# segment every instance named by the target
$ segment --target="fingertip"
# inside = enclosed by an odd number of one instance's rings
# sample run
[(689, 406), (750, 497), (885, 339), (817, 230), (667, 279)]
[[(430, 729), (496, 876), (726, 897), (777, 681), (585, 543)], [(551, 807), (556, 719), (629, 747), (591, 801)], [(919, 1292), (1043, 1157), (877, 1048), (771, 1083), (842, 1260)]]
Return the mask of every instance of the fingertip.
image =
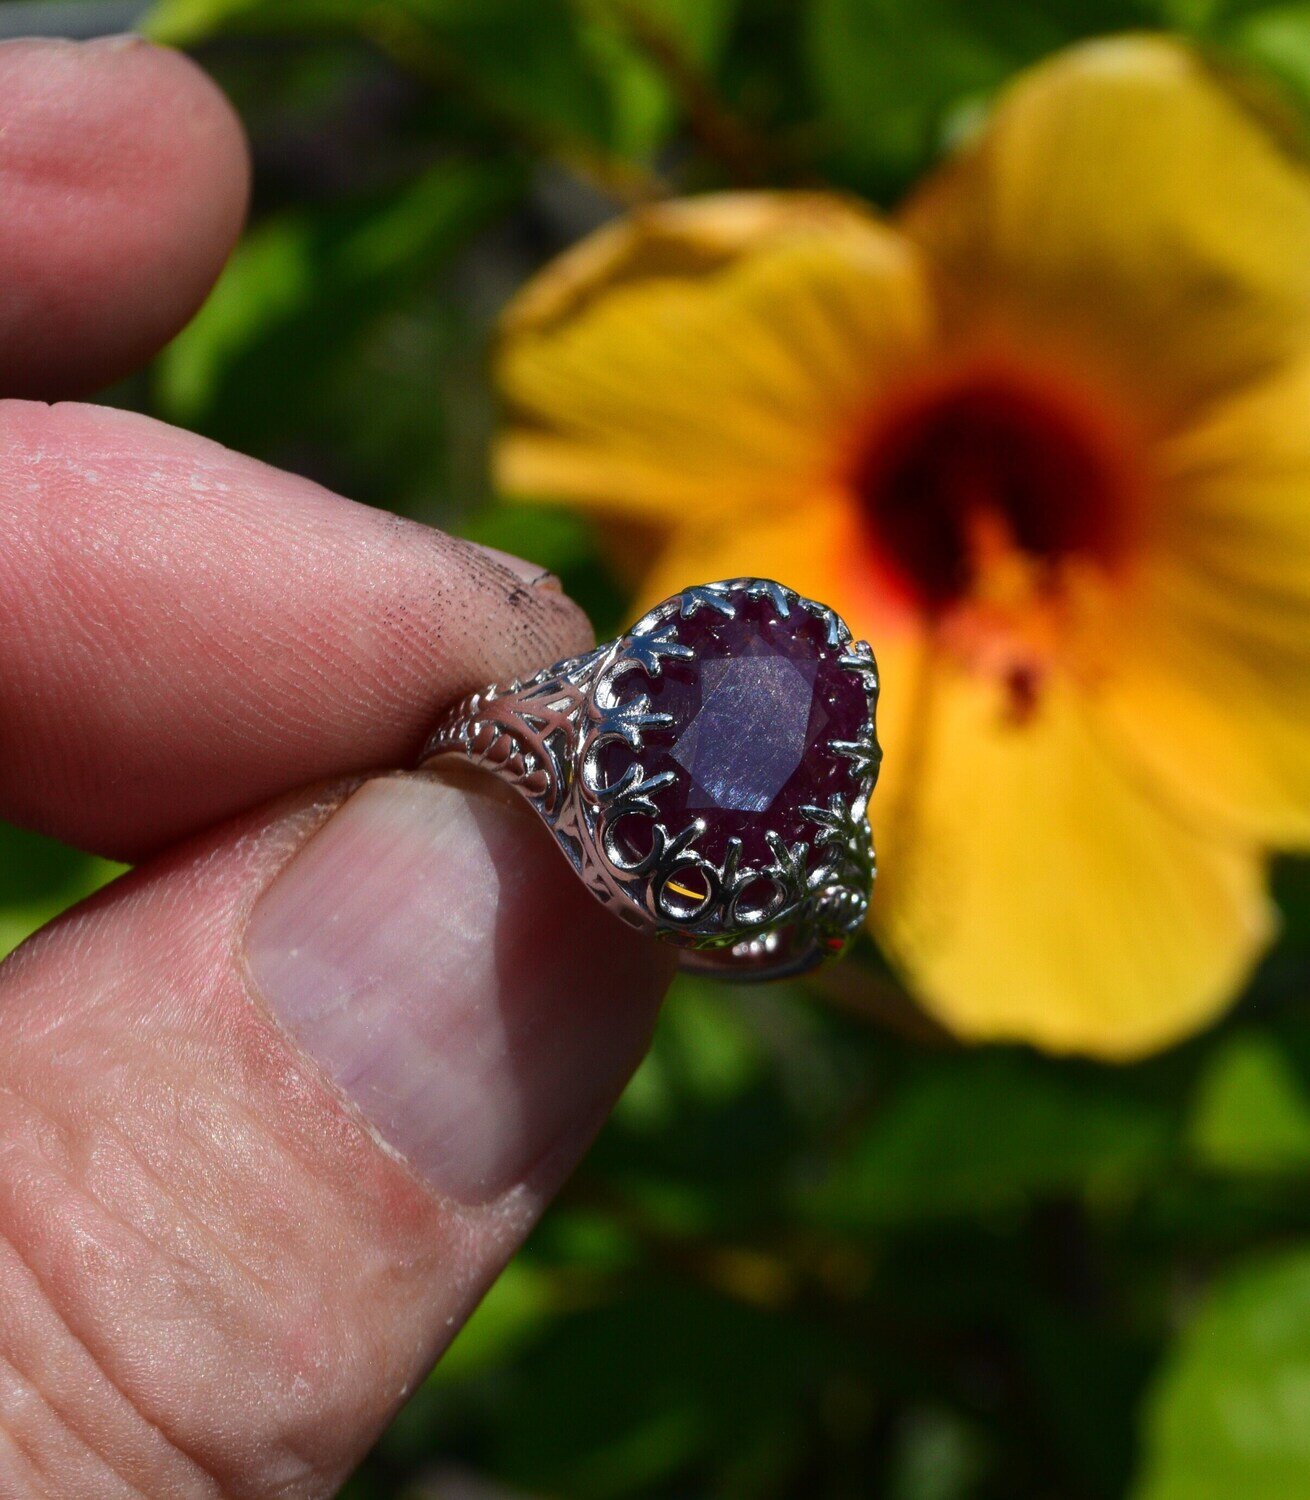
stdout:
[(47, 398), (93, 391), (144, 362), (184, 325), (207, 294), (240, 232), (249, 194), (249, 160), (241, 124), (221, 89), (184, 55), (131, 36), (82, 43), (30, 38), (0, 44), (0, 196), (6, 205), (0, 232), (0, 391)]
[(491, 593), (503, 595), (510, 608), (545, 615), (549, 618), (552, 637), (557, 645), (557, 660), (580, 654), (594, 647), (595, 635), (590, 620), (580, 605), (564, 592), (559, 580), (546, 569), (500, 551), (458, 538), (452, 538), (450, 544), (460, 555), (463, 570), (474, 585)]
[(581, 609), (555, 588), (535, 586), (503, 559), (417, 523), (352, 503), (306, 481), (139, 414), (88, 405), (0, 401), (0, 638), (9, 666), (2, 686), (5, 732), (0, 748), (0, 808), (8, 817), (116, 857), (135, 859), (210, 822), (312, 782), (384, 767), (413, 765), (441, 709), (469, 692), (524, 676), (589, 648), (592, 632)]

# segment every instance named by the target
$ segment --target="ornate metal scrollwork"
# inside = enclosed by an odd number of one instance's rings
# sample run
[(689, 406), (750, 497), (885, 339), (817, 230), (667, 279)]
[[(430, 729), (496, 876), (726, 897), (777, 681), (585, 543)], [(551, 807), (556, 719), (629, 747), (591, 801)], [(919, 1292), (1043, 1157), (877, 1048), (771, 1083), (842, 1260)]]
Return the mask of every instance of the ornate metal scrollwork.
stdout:
[[(589, 891), (627, 923), (660, 934), (688, 950), (684, 962), (747, 977), (787, 973), (843, 948), (864, 919), (875, 867), (867, 807), (881, 759), (874, 734), (878, 674), (868, 643), (856, 642), (835, 612), (770, 580), (740, 579), (690, 588), (649, 611), (627, 635), (586, 655), (559, 662), (529, 680), (472, 694), (449, 710), (426, 745), (424, 764), (453, 755), (486, 769), (517, 788), (537, 810)], [(679, 638), (679, 623), (705, 611), (731, 619), (743, 599), (761, 599), (780, 621), (799, 609), (818, 619), (842, 669), (858, 677), (868, 709), (858, 737), (827, 742), (826, 750), (848, 759), (854, 792), (802, 810), (813, 831), (809, 839), (789, 844), (775, 832), (767, 835), (768, 858), (746, 861), (740, 839), (729, 839), (723, 855), (710, 859), (702, 849), (705, 820), (693, 817), (682, 828), (669, 828), (661, 813), (659, 795), (674, 778), (669, 770), (648, 774), (641, 761), (650, 734), (673, 723), (632, 680), (655, 684), (668, 663), (688, 662), (696, 652)], [(613, 776), (611, 747), (621, 747), (622, 771)], [(640, 825), (642, 840), (624, 836)]]

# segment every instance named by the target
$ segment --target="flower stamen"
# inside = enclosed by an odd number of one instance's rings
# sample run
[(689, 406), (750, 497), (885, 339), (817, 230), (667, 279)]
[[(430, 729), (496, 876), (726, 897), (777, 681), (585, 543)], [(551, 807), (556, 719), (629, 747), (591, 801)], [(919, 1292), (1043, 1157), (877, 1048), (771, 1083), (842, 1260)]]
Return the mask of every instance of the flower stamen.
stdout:
[(1133, 446), (1111, 414), (1062, 375), (988, 358), (916, 379), (885, 404), (858, 446), (848, 479), (863, 508), (876, 561), (900, 597), (917, 611), (947, 623), (961, 612), (1010, 624), (1026, 635), (1059, 596), (1066, 568), (1089, 565), (1110, 575), (1121, 567), (1130, 548), (1139, 476)]

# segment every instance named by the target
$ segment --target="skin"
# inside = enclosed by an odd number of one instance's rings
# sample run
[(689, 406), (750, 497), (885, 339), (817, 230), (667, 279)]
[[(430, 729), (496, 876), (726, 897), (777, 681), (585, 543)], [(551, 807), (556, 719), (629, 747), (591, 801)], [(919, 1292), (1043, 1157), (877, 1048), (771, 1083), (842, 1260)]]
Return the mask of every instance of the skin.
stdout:
[[(478, 867), (455, 872), (462, 888), (496, 892), (467, 918), (496, 950), (484, 1002), (566, 1038), (605, 1037), (588, 1066), (588, 1115), (515, 1146), (526, 1166), (492, 1194), (447, 1194), (388, 1145), (279, 1024), (254, 986), (242, 949), (251, 911), (296, 853), (370, 771), (411, 763), (439, 707), (479, 684), (530, 670), (588, 644), (586, 619), (555, 589), (456, 540), (366, 509), (196, 437), (127, 413), (47, 402), (90, 391), (146, 359), (194, 313), (240, 231), (249, 177), (241, 130), (222, 94), (187, 60), (136, 41), (86, 45), (21, 41), (0, 50), (0, 396), (0, 430), (0, 815), (138, 865), (132, 874), (50, 926), (0, 966), (0, 1489), (5, 1496), (305, 1496), (331, 1494), (447, 1344), (575, 1163), (640, 1055), (671, 968), (667, 955), (617, 925), (564, 872), (550, 839), (521, 805), (475, 788)], [(537, 1048), (511, 1057), (525, 1095), (524, 1130), (550, 1111)], [(605, 963), (579, 988), (577, 954), (604, 951)]]

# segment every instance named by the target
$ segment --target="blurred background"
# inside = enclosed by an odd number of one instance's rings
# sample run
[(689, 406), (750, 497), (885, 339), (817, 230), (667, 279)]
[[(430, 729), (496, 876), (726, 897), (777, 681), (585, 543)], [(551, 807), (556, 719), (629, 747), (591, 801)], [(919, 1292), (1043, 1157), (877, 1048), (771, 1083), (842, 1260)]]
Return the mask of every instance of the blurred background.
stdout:
[[(653, 1046), (596, 1149), (477, 1315), (350, 1485), (351, 1499), (884, 1497), (894, 1500), (1293, 1500), (1310, 1496), (1310, 863), (1282, 858), (1273, 873), (1283, 932), (1227, 1019), (1158, 1057), (1119, 1067), (956, 1042), (916, 1009), (872, 946), (814, 983), (744, 990), (682, 981)], [(624, 622), (630, 595), (589, 526), (566, 509), (513, 504), (493, 494), (487, 453), (497, 417), (487, 349), (497, 312), (530, 275), (588, 231), (645, 197), (725, 185), (829, 184), (890, 208), (1010, 75), (1083, 36), (1137, 28), (1182, 32), (1269, 82), (1294, 133), (1310, 115), (1310, 5), (1228, 0), (289, 0), (0, 3), (0, 36), (145, 30), (194, 52), (233, 98), (254, 143), (255, 195), (249, 232), (198, 320), (146, 372), (107, 395), (352, 495), (531, 558), (557, 571), (607, 636)], [(5, 949), (115, 872), (107, 865), (9, 828), (0, 833), (0, 944)]]

